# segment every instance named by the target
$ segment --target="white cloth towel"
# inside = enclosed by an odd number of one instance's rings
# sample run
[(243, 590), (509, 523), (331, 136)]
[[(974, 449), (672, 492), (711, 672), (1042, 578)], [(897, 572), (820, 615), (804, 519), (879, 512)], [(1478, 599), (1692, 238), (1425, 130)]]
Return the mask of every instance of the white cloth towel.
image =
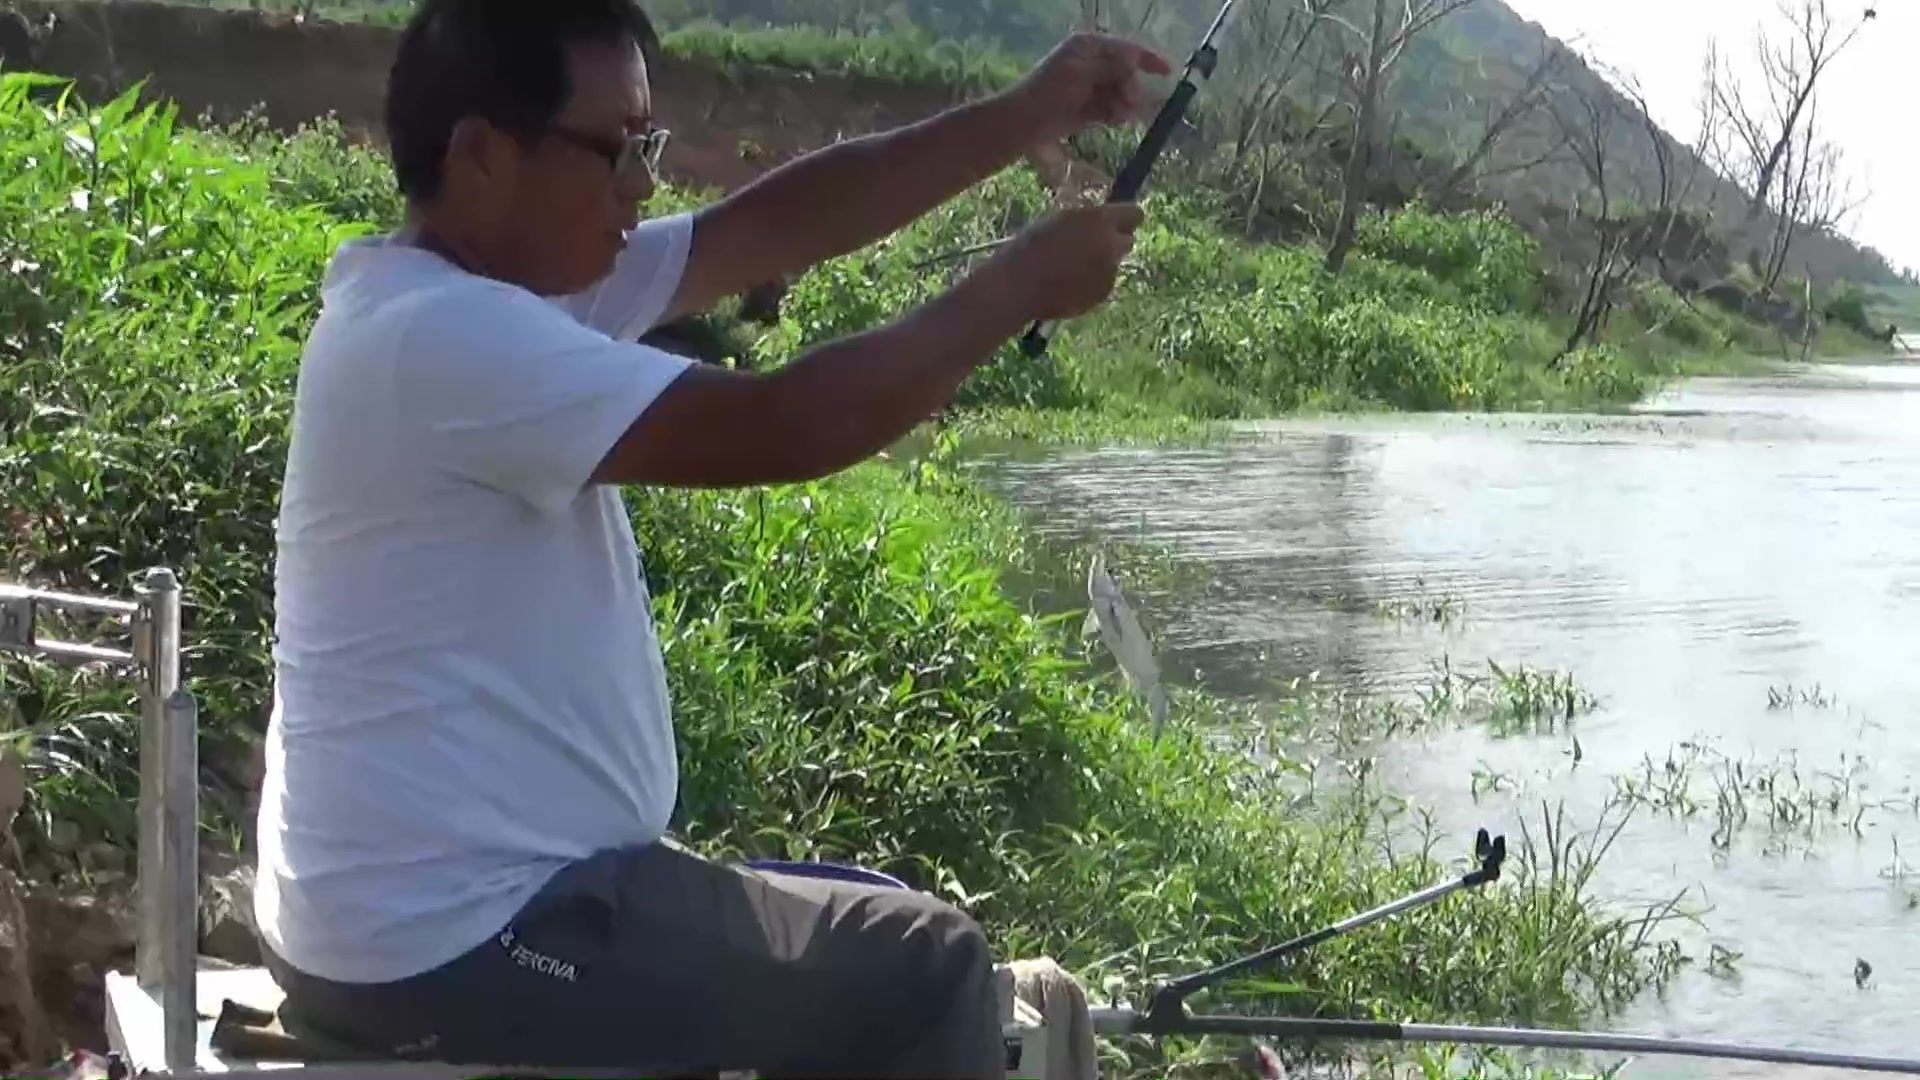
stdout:
[(1078, 982), (1053, 959), (1043, 957), (1010, 962), (1016, 998), (1038, 1011), (1044, 1019), (1046, 1034), (1045, 1074), (1048, 1080), (1098, 1080), (1098, 1056), (1087, 997)]

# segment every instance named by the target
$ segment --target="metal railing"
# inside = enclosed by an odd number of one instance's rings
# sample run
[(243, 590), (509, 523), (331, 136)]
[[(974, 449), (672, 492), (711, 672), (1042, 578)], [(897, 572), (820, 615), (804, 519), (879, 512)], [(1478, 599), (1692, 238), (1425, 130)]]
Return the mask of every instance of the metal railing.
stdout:
[[(0, 652), (24, 654), (74, 666), (101, 664), (130, 667), (139, 684), (141, 702), (140, 785), (138, 808), (136, 976), (142, 988), (158, 998), (164, 1017), (164, 1056), (168, 1071), (191, 1071), (197, 1059), (196, 969), (198, 948), (198, 817), (197, 704), (182, 686), (180, 584), (172, 569), (149, 569), (131, 601), (63, 593), (0, 583)], [(131, 641), (122, 649), (50, 639), (40, 633), (46, 615), (57, 614), (105, 616), (123, 621)]]

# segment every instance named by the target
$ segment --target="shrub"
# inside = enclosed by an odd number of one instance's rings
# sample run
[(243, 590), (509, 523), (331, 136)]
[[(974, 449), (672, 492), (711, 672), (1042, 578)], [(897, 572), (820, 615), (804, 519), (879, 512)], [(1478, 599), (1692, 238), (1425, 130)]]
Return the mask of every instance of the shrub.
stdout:
[(1427, 272), (1459, 289), (1464, 299), (1502, 311), (1524, 311), (1538, 302), (1538, 244), (1501, 211), (1483, 210), (1461, 214), (1442, 214), (1416, 204), (1392, 212), (1368, 214), (1360, 221), (1355, 244), (1359, 250)]
[(1859, 287), (1843, 281), (1828, 298), (1824, 308), (1824, 315), (1830, 321), (1847, 327), (1864, 336), (1879, 337), (1885, 335), (1885, 328), (1874, 326), (1867, 309), (1868, 297)]
[(1585, 345), (1564, 356), (1558, 365), (1569, 385), (1589, 400), (1624, 403), (1640, 399), (1647, 391), (1646, 379), (1613, 345)]

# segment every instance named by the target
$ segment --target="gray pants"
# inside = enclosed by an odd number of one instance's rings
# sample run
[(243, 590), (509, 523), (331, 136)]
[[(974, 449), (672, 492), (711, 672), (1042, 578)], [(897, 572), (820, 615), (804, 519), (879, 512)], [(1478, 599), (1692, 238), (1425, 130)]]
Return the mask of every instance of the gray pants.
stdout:
[(604, 853), (564, 870), (500, 934), (442, 968), (392, 984), (346, 985), (306, 976), (269, 952), (266, 961), (286, 995), (280, 1018), (289, 1032), (354, 1047), (373, 1056), (508, 1066), (710, 1071), (751, 1070), (765, 1076), (1005, 1077), (1006, 1066), (989, 950), (978, 925), (957, 909), (919, 892), (753, 872), (661, 845)]

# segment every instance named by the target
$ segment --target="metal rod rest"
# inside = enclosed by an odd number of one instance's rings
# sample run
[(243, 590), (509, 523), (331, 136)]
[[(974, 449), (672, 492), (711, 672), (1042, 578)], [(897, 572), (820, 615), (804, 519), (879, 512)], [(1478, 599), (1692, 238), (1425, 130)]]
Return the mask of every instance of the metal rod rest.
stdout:
[(1504, 835), (1493, 839), (1483, 828), (1477, 832), (1475, 847), (1477, 868), (1451, 881), (1443, 882), (1255, 953), (1169, 982), (1156, 992), (1149, 1006), (1149, 1020), (1157, 1024), (1185, 1015), (1185, 998), (1251, 967), (1268, 964), (1359, 928), (1415, 908), (1430, 905), (1451, 894), (1498, 880), (1506, 854)]

